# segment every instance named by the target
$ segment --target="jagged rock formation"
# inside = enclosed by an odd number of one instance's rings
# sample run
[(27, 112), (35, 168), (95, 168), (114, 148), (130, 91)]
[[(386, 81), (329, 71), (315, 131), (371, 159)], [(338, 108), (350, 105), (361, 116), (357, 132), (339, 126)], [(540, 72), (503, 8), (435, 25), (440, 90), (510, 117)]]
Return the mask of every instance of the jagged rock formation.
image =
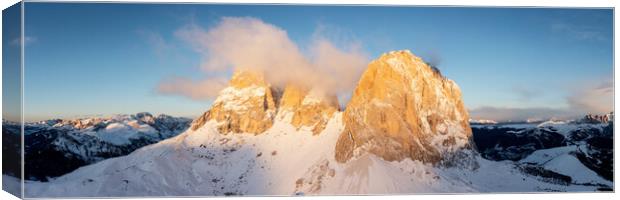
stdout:
[(325, 92), (315, 89), (311, 89), (293, 84), (286, 86), (283, 92), (276, 88), (271, 86), (265, 79), (262, 73), (245, 70), (238, 70), (233, 76), (228, 87), (223, 90), (213, 104), (212, 108), (193, 122), (192, 127), (192, 131), (202, 127), (207, 121), (214, 120), (219, 123), (218, 130), (224, 134), (231, 132), (236, 133), (248, 133), (259, 134), (265, 131), (271, 127), (276, 116), (280, 116), (280, 119), (285, 119), (298, 129), (302, 127), (310, 127), (314, 134), (320, 133), (325, 127), (328, 121), (339, 108), (338, 101), (335, 95), (326, 95)]
[(452, 81), (442, 76), (438, 71), (434, 70), (418, 57), (406, 50), (391, 52), (383, 55), (378, 59), (371, 62), (363, 74), (345, 111), (343, 117), (345, 128), (337, 140), (335, 156), (337, 161), (345, 162), (354, 156), (356, 150), (360, 148), (379, 156), (388, 161), (401, 160), (405, 158), (409, 158), (429, 163), (437, 163), (442, 159), (442, 155), (463, 148), (470, 147), (471, 131), (468, 121), (469, 117), (462, 101), (459, 87)]
[(315, 135), (320, 133), (325, 127), (330, 118), (332, 117), (335, 112), (339, 111), (339, 106), (337, 97), (333, 95), (328, 96), (323, 92), (316, 89), (310, 90), (300, 86), (290, 84), (285, 89), (280, 102), (278, 116), (281, 118), (286, 118), (290, 117), (290, 123), (298, 129), (302, 127), (311, 127), (311, 129)]
[(233, 133), (247, 133), (260, 134), (271, 127), (277, 111), (277, 106), (278, 93), (266, 82), (263, 74), (258, 72), (253, 72), (246, 70), (237, 70), (230, 81), (229, 86), (220, 92), (220, 94), (214, 102), (210, 110), (206, 112), (192, 123), (192, 130), (196, 130), (204, 125), (207, 121), (214, 120), (218, 122), (218, 129), (221, 134)]
[(608, 123), (609, 121), (613, 121), (613, 112), (610, 112), (610, 113), (603, 115), (597, 115), (589, 114), (583, 117), (579, 122), (584, 123), (596, 124), (601, 123)]

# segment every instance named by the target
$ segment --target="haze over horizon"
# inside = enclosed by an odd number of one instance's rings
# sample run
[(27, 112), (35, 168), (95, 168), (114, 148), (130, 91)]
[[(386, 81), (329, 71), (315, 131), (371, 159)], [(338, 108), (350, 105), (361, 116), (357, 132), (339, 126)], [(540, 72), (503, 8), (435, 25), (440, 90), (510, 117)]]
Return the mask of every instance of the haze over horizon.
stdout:
[[(130, 114), (143, 111), (188, 117), (197, 116), (209, 108), (212, 101), (237, 65), (247, 65), (271, 72), (274, 83), (305, 77), (338, 95), (345, 101), (368, 63), (387, 51), (407, 49), (438, 67), (446, 77), (455, 81), (462, 90), (463, 98), (472, 118), (502, 121), (541, 118), (572, 118), (588, 113), (601, 114), (613, 111), (613, 9), (501, 8), (327, 6), (247, 5), (210, 5), (188, 4), (163, 6), (154, 4), (61, 4), (28, 2), (25, 27), (26, 32), (25, 63), (25, 115), (26, 121), (93, 115)], [(302, 75), (276, 73), (291, 68)]]

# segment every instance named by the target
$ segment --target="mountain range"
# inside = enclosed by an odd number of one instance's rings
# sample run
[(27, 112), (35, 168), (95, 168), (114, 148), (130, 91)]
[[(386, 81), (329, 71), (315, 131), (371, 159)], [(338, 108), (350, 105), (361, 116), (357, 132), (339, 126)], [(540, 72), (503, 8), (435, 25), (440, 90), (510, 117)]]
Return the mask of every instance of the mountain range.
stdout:
[[(533, 126), (528, 124), (505, 126), (492, 123), (472, 125), (457, 84), (407, 50), (388, 52), (370, 63), (362, 75), (345, 109), (340, 108), (337, 96), (324, 89), (298, 83), (289, 83), (283, 86), (271, 84), (266, 73), (237, 68), (227, 86), (215, 100), (210, 109), (191, 122), (187, 131), (164, 131), (169, 138), (162, 137), (160, 126), (140, 121), (138, 116), (132, 116), (134, 123), (118, 126), (135, 128), (142, 135), (161, 140), (133, 151), (125, 156), (110, 158), (79, 168), (67, 174), (44, 181), (26, 181), (25, 193), (27, 197), (103, 197), (155, 196), (268, 195), (398, 194), (427, 193), (525, 192), (554, 191), (584, 191), (611, 190), (614, 181), (607, 178), (611, 169), (608, 141), (613, 135), (613, 117), (605, 122), (579, 123), (561, 123), (547, 122)], [(96, 134), (102, 130), (120, 130), (110, 123), (100, 130), (93, 126), (88, 134), (117, 145), (130, 144), (132, 136), (108, 138), (107, 133)], [(145, 124), (160, 132), (149, 131)]]
[[(51, 178), (65, 174), (85, 165), (92, 164), (108, 158), (126, 155), (141, 147), (175, 136), (184, 131), (188, 128), (191, 120), (187, 118), (182, 118), (165, 115), (154, 116), (149, 113), (139, 113), (132, 115), (120, 115), (104, 118), (88, 118), (67, 120), (57, 119), (24, 124), (25, 178), (29, 180), (46, 181)], [(21, 125), (13, 122), (3, 121), (3, 150), (4, 156), (3, 165), (4, 173), (15, 176), (21, 174), (20, 165), (14, 161), (20, 160), (20, 139)]]

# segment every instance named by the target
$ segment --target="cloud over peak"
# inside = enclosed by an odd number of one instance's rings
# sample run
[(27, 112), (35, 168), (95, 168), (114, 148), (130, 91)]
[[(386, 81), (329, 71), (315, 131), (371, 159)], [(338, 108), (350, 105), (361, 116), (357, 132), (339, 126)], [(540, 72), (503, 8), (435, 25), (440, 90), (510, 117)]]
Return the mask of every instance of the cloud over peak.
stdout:
[(217, 96), (217, 92), (200, 92), (201, 90), (209, 91), (222, 89), (225, 85), (219, 84), (222, 79), (228, 79), (232, 71), (241, 68), (265, 73), (267, 81), (276, 86), (283, 87), (287, 84), (292, 83), (318, 88), (332, 94), (351, 91), (369, 60), (356, 44), (341, 45), (337, 47), (332, 42), (317, 34), (313, 34), (312, 42), (306, 48), (308, 53), (304, 54), (299, 46), (290, 39), (286, 31), (274, 25), (266, 23), (259, 19), (248, 17), (223, 17), (218, 24), (209, 29), (205, 29), (195, 24), (188, 25), (175, 32), (175, 35), (190, 45), (203, 58), (199, 68), (211, 78), (195, 81), (189, 81), (185, 79), (168, 79), (161, 82), (158, 87), (158, 91), (163, 94), (173, 94), (185, 96), (194, 99), (207, 99)]

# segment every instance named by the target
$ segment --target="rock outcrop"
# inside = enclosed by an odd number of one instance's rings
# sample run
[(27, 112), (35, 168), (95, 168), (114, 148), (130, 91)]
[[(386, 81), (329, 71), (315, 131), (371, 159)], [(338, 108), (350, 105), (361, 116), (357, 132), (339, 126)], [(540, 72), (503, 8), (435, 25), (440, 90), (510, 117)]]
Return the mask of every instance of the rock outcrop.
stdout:
[(298, 129), (302, 127), (310, 127), (314, 134), (319, 134), (324, 129), (328, 122), (335, 112), (339, 111), (339, 106), (337, 97), (333, 95), (326, 95), (326, 93), (317, 89), (308, 89), (304, 87), (291, 84), (284, 89), (284, 92), (280, 101), (278, 117), (286, 120), (290, 120), (290, 123)]
[(593, 124), (603, 123), (607, 123), (611, 121), (613, 121), (613, 116), (614, 116), (613, 112), (610, 112), (610, 113), (603, 115), (599, 115), (589, 114), (585, 116), (577, 122)]
[(463, 148), (468, 148), (472, 146), (470, 142), (472, 136), (468, 121), (469, 117), (462, 101), (459, 87), (452, 81), (444, 77), (418, 57), (406, 50), (390, 52), (371, 62), (363, 74), (343, 115), (344, 130), (337, 141), (335, 157), (338, 162), (345, 162), (353, 157), (359, 148), (383, 158), (388, 161), (394, 161), (409, 158), (427, 163), (438, 163), (447, 154)]
[(230, 81), (228, 87), (222, 90), (216, 100), (214, 101), (210, 110), (206, 112), (192, 123), (192, 131), (201, 127), (207, 122), (214, 119), (218, 124), (217, 126), (220, 133), (224, 134), (231, 133), (245, 133), (260, 134), (271, 127), (277, 111), (277, 106), (278, 93), (266, 82), (263, 74), (246, 70), (237, 70)]

